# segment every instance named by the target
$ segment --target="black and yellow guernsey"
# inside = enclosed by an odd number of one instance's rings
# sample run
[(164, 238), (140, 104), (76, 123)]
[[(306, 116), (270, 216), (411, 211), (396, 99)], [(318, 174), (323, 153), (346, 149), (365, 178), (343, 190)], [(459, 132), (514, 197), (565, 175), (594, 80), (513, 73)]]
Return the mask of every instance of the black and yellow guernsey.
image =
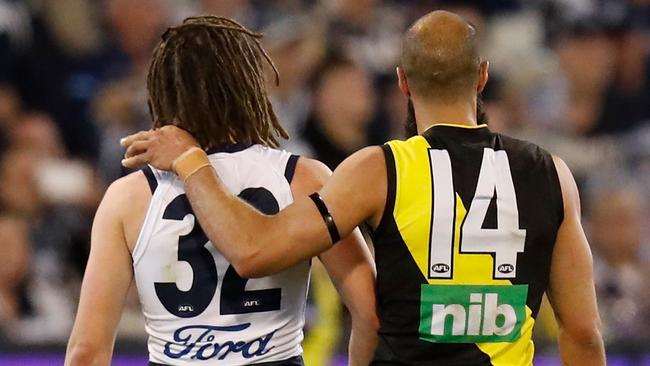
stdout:
[(484, 125), (473, 127), (438, 123), (423, 133), (406, 141), (392, 141), (383, 146), (387, 163), (388, 193), (384, 215), (373, 235), (377, 268), (378, 307), (381, 321), (379, 344), (373, 365), (486, 365), (503, 366), (532, 365), (534, 350), (532, 331), (543, 295), (548, 286), (551, 258), (557, 231), (563, 219), (563, 205), (560, 185), (551, 155), (534, 144), (493, 133)]

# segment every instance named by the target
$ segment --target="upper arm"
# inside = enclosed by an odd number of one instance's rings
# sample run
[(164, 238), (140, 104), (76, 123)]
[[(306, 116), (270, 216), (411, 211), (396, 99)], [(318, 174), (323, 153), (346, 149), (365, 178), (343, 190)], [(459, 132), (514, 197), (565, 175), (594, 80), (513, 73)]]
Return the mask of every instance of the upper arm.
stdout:
[(331, 177), (321, 190), (321, 194), (335, 221), (342, 236), (349, 234), (352, 230), (363, 222), (370, 221), (376, 224), (383, 213), (387, 194), (387, 173), (384, 153), (381, 147), (375, 146), (362, 149), (349, 157), (338, 166)]
[(564, 204), (564, 218), (558, 231), (551, 264), (550, 283), (548, 296), (559, 324), (563, 330), (580, 336), (589, 333), (598, 328), (600, 323), (596, 300), (593, 280), (592, 257), (590, 249), (580, 221), (580, 201), (577, 187), (569, 169), (561, 159), (553, 157), (560, 182)]
[[(92, 228), (90, 254), (83, 280), (79, 305), (74, 327), (71, 336), (69, 344), (69, 352), (74, 354), (75, 347), (80, 348), (105, 358), (110, 356), (112, 350), (116, 328), (120, 318), (123, 305), (128, 289), (132, 281), (133, 275), (131, 256), (127, 246), (121, 216), (124, 205), (125, 187), (123, 182), (117, 181), (109, 187), (97, 211)], [(69, 354), (68, 358), (73, 357)]]

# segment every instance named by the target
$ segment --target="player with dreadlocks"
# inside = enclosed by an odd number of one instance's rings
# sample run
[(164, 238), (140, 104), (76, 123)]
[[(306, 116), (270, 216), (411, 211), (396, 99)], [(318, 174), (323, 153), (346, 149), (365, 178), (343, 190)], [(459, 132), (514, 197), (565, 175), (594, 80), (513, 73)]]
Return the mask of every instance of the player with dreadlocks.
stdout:
[[(308, 259), (289, 267), (282, 264), (260, 265), (257, 254), (230, 263), (209, 241), (195, 218), (181, 178), (148, 166), (112, 183), (97, 211), (93, 227), (90, 255), (83, 283), (78, 313), (68, 346), (66, 365), (109, 365), (120, 315), (131, 282), (135, 280), (148, 334), (149, 365), (303, 365), (301, 345), (310, 263)], [(204, 16), (191, 18), (165, 32), (153, 55), (147, 82), (153, 127), (165, 130), (171, 124), (196, 135), (198, 145), (194, 151), (209, 155), (209, 164), (223, 173), (231, 192), (265, 214), (274, 214), (290, 204), (297, 197), (319, 189), (330, 172), (319, 162), (276, 150), (278, 139), (287, 137), (268, 100), (265, 83), (264, 62), (274, 65), (261, 46), (260, 35), (227, 18)], [(357, 229), (336, 247), (319, 256), (351, 313), (353, 326), (350, 347), (351, 365), (369, 364), (375, 346), (377, 322), (374, 293), (374, 268), (367, 248)]]
[(147, 83), (150, 96), (152, 117), (156, 128), (174, 121), (178, 125), (195, 135), (202, 146), (209, 149), (230, 144), (235, 140), (243, 144), (260, 144), (278, 147), (277, 137), (288, 138), (287, 134), (280, 125), (267, 97), (265, 75), (263, 62), (267, 61), (275, 73), (276, 83), (280, 80), (275, 66), (260, 44), (261, 35), (250, 31), (231, 19), (212, 16), (187, 18), (181, 26), (169, 28), (162, 36), (162, 40), (154, 52)]

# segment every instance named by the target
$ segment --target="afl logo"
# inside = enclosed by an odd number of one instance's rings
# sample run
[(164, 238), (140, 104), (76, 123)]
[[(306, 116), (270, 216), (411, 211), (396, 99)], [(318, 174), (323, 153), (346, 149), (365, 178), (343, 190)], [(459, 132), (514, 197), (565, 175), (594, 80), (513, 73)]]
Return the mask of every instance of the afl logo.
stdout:
[(503, 264), (498, 267), (498, 271), (505, 274), (512, 273), (514, 270), (514, 266), (510, 264)]
[(437, 263), (439, 264), (434, 264), (431, 268), (432, 271), (436, 273), (444, 273), (449, 272), (450, 268), (450, 266), (446, 264), (442, 263)]

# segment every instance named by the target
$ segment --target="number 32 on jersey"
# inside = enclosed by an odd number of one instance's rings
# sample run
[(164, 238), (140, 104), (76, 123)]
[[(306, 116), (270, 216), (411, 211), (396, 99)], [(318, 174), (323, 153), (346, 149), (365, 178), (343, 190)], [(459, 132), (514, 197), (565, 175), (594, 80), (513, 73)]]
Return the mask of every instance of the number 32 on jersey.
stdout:
[[(516, 277), (517, 265), (517, 254), (524, 252), (526, 230), (519, 228), (519, 218), (516, 196), (508, 159), (506, 152), (485, 147), (476, 190), (469, 209), (460, 228), (459, 254), (492, 254), (494, 259), (493, 272), (494, 279), (510, 279)], [(454, 242), (456, 215), (456, 200), (450, 155), (447, 150), (431, 149), (429, 153), (433, 184), (433, 204), (429, 254), (429, 269), (428, 278), (433, 279), (452, 279), (454, 272)], [(497, 222), (497, 229), (482, 228), (487, 214), (490, 203), (494, 198), (496, 202)]]

